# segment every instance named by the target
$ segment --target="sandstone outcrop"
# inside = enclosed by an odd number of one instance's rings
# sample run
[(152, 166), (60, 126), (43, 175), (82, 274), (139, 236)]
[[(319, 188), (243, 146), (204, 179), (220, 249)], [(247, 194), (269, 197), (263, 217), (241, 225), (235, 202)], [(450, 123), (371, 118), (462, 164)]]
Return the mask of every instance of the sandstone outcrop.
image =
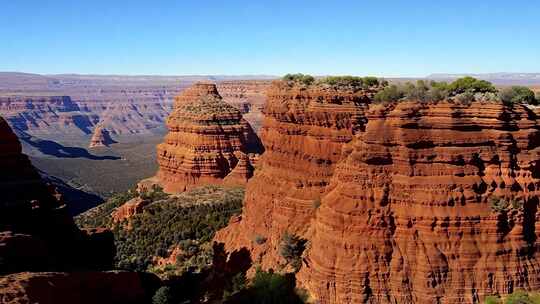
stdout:
[[(478, 303), (489, 294), (506, 294), (518, 289), (538, 290), (540, 286), (540, 259), (537, 224), (538, 191), (540, 186), (539, 165), (540, 130), (533, 114), (523, 106), (508, 108), (502, 105), (474, 103), (469, 106), (443, 102), (429, 105), (409, 102), (390, 106), (373, 105), (370, 109), (366, 131), (358, 135), (344, 150), (343, 160), (338, 164), (329, 187), (331, 192), (324, 196), (312, 226), (311, 245), (299, 276), (300, 280), (321, 303)], [(503, 208), (494, 203), (494, 197), (507, 201)]]
[(123, 204), (114, 211), (111, 216), (113, 223), (118, 223), (128, 219), (135, 215), (141, 213), (145, 207), (151, 202), (140, 197), (136, 197)]
[(115, 142), (111, 137), (109, 131), (104, 128), (103, 125), (98, 125), (94, 130), (93, 136), (92, 137), (90, 141), (89, 148), (102, 147), (107, 147)]
[(158, 279), (150, 274), (131, 272), (86, 272), (64, 273), (60, 272), (38, 273), (23, 272), (0, 277), (0, 304), (29, 304), (33, 303), (48, 304), (93, 304), (97, 303), (110, 304), (124, 303), (129, 304), (150, 303), (152, 295), (148, 290), (155, 290)]
[(427, 104), (410, 102), (366, 107), (371, 95), (365, 92), (347, 93), (313, 87), (296, 88), (277, 82), (269, 90), (261, 136), (265, 149), (254, 177), (248, 182), (242, 215), (231, 220), (228, 227), (218, 232), (215, 239), (225, 243), (228, 251), (243, 248), (249, 249), (254, 263), (277, 270), (287, 262), (278, 253), (285, 231), (308, 240), (310, 244), (303, 255), (301, 269), (297, 276), (300, 283), (321, 303), (478, 303), (491, 294), (506, 294), (518, 289), (540, 289), (539, 216), (537, 211), (540, 182), (540, 130), (538, 114), (524, 106), (507, 107), (501, 104), (473, 102), (470, 106), (449, 102)]
[(249, 125), (242, 117), (240, 111), (223, 101), (214, 84), (204, 83), (198, 83), (186, 90), (175, 99), (175, 108), (167, 120), (169, 131), (163, 143), (157, 146), (159, 169), (156, 177), (166, 192), (181, 192), (199, 185), (210, 183), (221, 183), (236, 167), (246, 157), (251, 160), (262, 152), (262, 146), (258, 138)]
[(307, 233), (309, 223), (315, 212), (314, 202), (324, 194), (332, 176), (336, 163), (341, 159), (341, 147), (352, 139), (353, 135), (364, 128), (365, 120), (364, 113), (373, 91), (339, 91), (335, 89), (316, 86), (306, 88), (299, 86), (290, 86), (284, 82), (276, 81), (268, 90), (268, 101), (264, 109), (265, 117), (260, 133), (265, 149), (258, 164), (258, 170), (247, 185), (242, 216), (232, 220), (229, 226), (217, 234), (216, 240), (226, 243), (228, 252), (245, 247), (250, 249), (254, 262), (268, 268), (277, 266), (280, 262), (278, 250), (282, 235), (287, 231), (302, 235)]

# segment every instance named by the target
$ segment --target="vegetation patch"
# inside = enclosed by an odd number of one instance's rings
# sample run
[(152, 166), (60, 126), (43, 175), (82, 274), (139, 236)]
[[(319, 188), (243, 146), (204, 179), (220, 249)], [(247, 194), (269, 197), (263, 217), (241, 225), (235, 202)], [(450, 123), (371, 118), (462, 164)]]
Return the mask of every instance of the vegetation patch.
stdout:
[(474, 101), (490, 103), (503, 103), (507, 105), (511, 105), (521, 103), (537, 105), (539, 102), (532, 91), (529, 88), (517, 86), (505, 89), (499, 92), (491, 83), (483, 80), (479, 80), (472, 77), (462, 77), (450, 83), (442, 82), (419, 80), (415, 83), (408, 82), (404, 84), (394, 84), (386, 87), (378, 92), (374, 97), (374, 103), (390, 103), (402, 101), (429, 102), (437, 102), (445, 100), (449, 100), (463, 104), (469, 104)]
[(356, 91), (365, 89), (374, 88), (387, 85), (387, 81), (380, 80), (376, 77), (369, 76), (365, 77), (349, 76), (350, 75), (342, 76), (330, 76), (318, 79), (310, 75), (298, 73), (299, 74), (287, 74), (281, 78), (291, 86), (299, 85), (305, 87), (313, 85), (335, 89), (350, 90)]
[(489, 296), (485, 298), (484, 303), (487, 304), (540, 304), (540, 293), (536, 292), (529, 292), (518, 290), (508, 295), (503, 297), (497, 296)]
[[(165, 277), (171, 274), (177, 275), (187, 271), (199, 271), (209, 265), (212, 257), (212, 247), (210, 243), (216, 231), (226, 226), (232, 216), (240, 213), (244, 194), (243, 188), (227, 188), (215, 186), (204, 186), (174, 197), (164, 194), (159, 186), (149, 191), (138, 194), (133, 190), (117, 195), (102, 205), (83, 214), (75, 219), (80, 227), (90, 227), (103, 226), (112, 228), (115, 237), (116, 253), (116, 266), (121, 269), (140, 271), (149, 271)], [(145, 208), (143, 213), (134, 215), (130, 220), (129, 230), (123, 223), (112, 224), (111, 213), (121, 205), (136, 196), (140, 196), (153, 202)], [(154, 262), (156, 258), (167, 258), (174, 247), (179, 247), (182, 252), (173, 263), (164, 267), (155, 267)]]
[(293, 268), (296, 272), (300, 270), (302, 262), (302, 255), (306, 247), (307, 240), (303, 239), (286, 231), (282, 237), (280, 248), (280, 254)]
[(253, 303), (276, 304), (281, 304), (285, 303), (292, 304), (297, 304), (306, 303), (308, 297), (306, 292), (296, 287), (295, 279), (293, 274), (281, 274), (271, 271), (263, 271), (258, 268), (250, 284), (246, 286), (233, 296), (228, 298), (224, 303), (235, 304)]
[(500, 213), (514, 210), (517, 211), (522, 210), (525, 201), (518, 199), (513, 198), (511, 199), (504, 198), (502, 197), (493, 196), (489, 198), (489, 202), (491, 210), (494, 212)]

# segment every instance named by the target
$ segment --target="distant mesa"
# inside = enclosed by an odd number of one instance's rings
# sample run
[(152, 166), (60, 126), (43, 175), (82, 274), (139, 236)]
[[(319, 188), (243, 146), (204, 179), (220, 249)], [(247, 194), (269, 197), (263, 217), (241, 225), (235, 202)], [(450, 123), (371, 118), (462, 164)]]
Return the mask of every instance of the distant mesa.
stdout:
[(108, 130), (106, 130), (100, 123), (95, 129), (89, 145), (89, 148), (103, 147), (107, 147), (112, 144), (117, 143), (111, 137), (111, 136)]
[(166, 192), (175, 193), (184, 191), (200, 185), (226, 182), (236, 184), (244, 184), (253, 174), (253, 165), (258, 156), (263, 151), (263, 147), (259, 139), (247, 121), (243, 119), (241, 112), (236, 108), (224, 102), (217, 90), (216, 84), (200, 82), (194, 85), (175, 98), (175, 106), (167, 121), (169, 132), (166, 136), (164, 142), (157, 147), (159, 170), (155, 178), (143, 181), (141, 185), (155, 182), (161, 185)]

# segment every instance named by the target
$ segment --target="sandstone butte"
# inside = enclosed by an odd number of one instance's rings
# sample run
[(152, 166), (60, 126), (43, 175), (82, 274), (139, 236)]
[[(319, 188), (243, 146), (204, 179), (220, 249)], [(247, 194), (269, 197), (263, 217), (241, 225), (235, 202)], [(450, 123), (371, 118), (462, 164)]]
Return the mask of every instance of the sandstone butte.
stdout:
[(98, 124), (94, 130), (93, 136), (92, 137), (90, 141), (89, 148), (102, 147), (107, 147), (115, 142), (111, 137), (109, 131), (104, 128), (101, 124)]
[[(113, 234), (104, 229), (79, 230), (67, 212), (67, 207), (53, 188), (45, 184), (27, 156), (23, 154), (20, 142), (4, 119), (0, 117), (0, 197), (0, 303), (95, 303), (95, 298), (100, 298), (100, 303), (116, 303), (119, 298), (126, 299), (128, 304), (136, 302), (130, 294), (146, 295), (145, 289), (139, 288), (144, 280), (140, 274), (123, 272), (112, 273), (100, 271), (112, 267), (114, 252)], [(138, 283), (133, 285), (134, 289), (120, 288), (125, 280)], [(106, 290), (106, 293), (97, 293)], [(77, 298), (82, 300), (74, 302)]]
[[(248, 182), (242, 215), (217, 234), (216, 240), (225, 243), (229, 251), (245, 247), (250, 250), (254, 263), (266, 268), (278, 269), (286, 263), (279, 253), (281, 238), (286, 230), (308, 240), (309, 244), (302, 257), (302, 266), (297, 276), (299, 284), (321, 303), (478, 303), (491, 294), (507, 294), (517, 289), (540, 290), (539, 218), (537, 211), (540, 182), (540, 128), (537, 114), (522, 105), (507, 107), (501, 104), (472, 102), (469, 106), (448, 102), (425, 104), (410, 102), (386, 105), (373, 105), (366, 111), (366, 103), (352, 95), (314, 88), (300, 89), (277, 83), (270, 88), (261, 135), (266, 151), (261, 158), (256, 175)], [(511, 202), (507, 208), (493, 209), (491, 201), (496, 197)]]
[(166, 192), (175, 193), (184, 191), (203, 184), (214, 183), (245, 184), (253, 173), (253, 165), (263, 148), (259, 139), (247, 121), (243, 119), (239, 110), (223, 101), (216, 88), (216, 84), (204, 83), (196, 83), (191, 88), (187, 89), (175, 98), (174, 110), (167, 119), (167, 124), (169, 131), (164, 140), (157, 148), (159, 171), (154, 179), (162, 186)]

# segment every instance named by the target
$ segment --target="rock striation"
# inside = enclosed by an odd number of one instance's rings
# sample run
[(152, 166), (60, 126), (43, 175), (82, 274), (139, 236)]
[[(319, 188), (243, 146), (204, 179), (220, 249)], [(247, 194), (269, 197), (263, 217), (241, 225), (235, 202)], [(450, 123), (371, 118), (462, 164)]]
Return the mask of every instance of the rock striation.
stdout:
[(258, 165), (258, 170), (247, 186), (242, 215), (231, 220), (229, 226), (217, 234), (216, 240), (225, 243), (229, 251), (244, 247), (250, 250), (253, 261), (265, 268), (279, 268), (286, 263), (278, 252), (283, 234), (289, 232), (309, 241), (297, 279), (319, 303), (478, 303), (490, 294), (508, 294), (517, 289), (540, 290), (540, 256), (538, 198), (540, 183), (540, 127), (537, 113), (524, 106), (507, 107), (501, 104), (473, 102), (469, 105), (447, 102), (432, 104), (408, 102), (367, 107), (369, 96), (350, 95), (313, 88), (292, 88), (276, 82), (269, 90), (261, 136), (266, 150)]
[(157, 147), (159, 169), (156, 178), (166, 192), (181, 192), (202, 184), (213, 183), (221, 183), (239, 164), (248, 169), (257, 155), (262, 152), (262, 146), (258, 138), (247, 121), (243, 119), (240, 111), (223, 101), (217, 90), (215, 84), (203, 83), (197, 83), (192, 87), (187, 89), (175, 99), (175, 108), (167, 120), (169, 132), (166, 136), (164, 142)]
[[(281, 238), (285, 231), (302, 235), (308, 234), (309, 223), (315, 213), (314, 203), (324, 194), (332, 176), (335, 166), (341, 157), (341, 147), (352, 139), (354, 134), (364, 129), (365, 119), (364, 113), (372, 91), (348, 91), (316, 86), (309, 87), (293, 86), (277, 80), (268, 90), (267, 103), (264, 109), (265, 118), (260, 132), (265, 150), (258, 164), (258, 170), (247, 186), (243, 212), (241, 218), (234, 218), (227, 228), (218, 232), (216, 240), (226, 243), (227, 250), (231, 251), (245, 247), (250, 249), (254, 262), (268, 268), (275, 267), (280, 263), (279, 248)], [(266, 240), (263, 244), (255, 240)]]
[(272, 82), (269, 80), (237, 80), (235, 81), (220, 81), (217, 85), (218, 90), (224, 101), (236, 107), (242, 112), (243, 116), (250, 124), (257, 133), (261, 126), (263, 119), (263, 115), (262, 110), (266, 101), (266, 92)]
[(90, 141), (89, 148), (103, 147), (107, 147), (115, 142), (111, 137), (109, 131), (105, 129), (102, 125), (98, 125), (94, 130), (93, 136), (92, 137)]
[[(311, 246), (299, 278), (322, 303), (478, 303), (487, 295), (510, 293), (518, 288), (537, 290), (540, 286), (540, 260), (537, 224), (540, 152), (540, 130), (534, 114), (523, 106), (509, 108), (499, 104), (481, 104), (463, 105), (445, 102), (431, 105), (406, 102), (398, 105), (374, 106), (369, 111), (366, 131), (360, 134), (344, 150), (344, 158), (337, 167), (330, 185), (331, 191), (324, 197), (312, 227)], [(495, 198), (509, 202), (503, 208), (495, 206)]]

